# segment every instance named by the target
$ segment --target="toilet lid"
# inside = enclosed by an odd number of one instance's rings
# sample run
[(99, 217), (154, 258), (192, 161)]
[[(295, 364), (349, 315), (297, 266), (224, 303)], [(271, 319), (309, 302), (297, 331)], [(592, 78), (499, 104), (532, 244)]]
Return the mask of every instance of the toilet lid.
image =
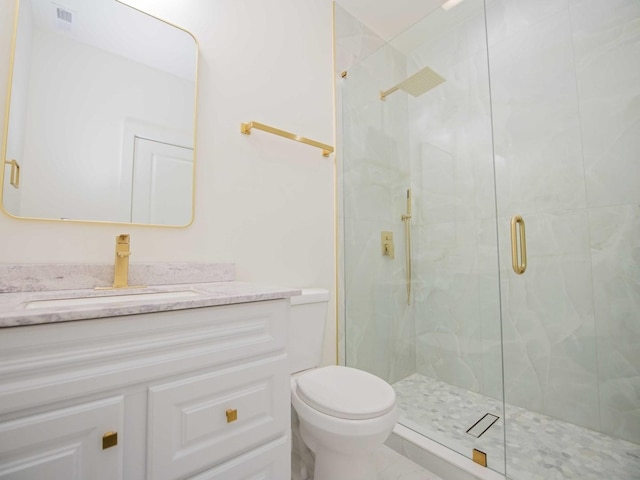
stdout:
[(307, 405), (325, 414), (340, 418), (356, 420), (374, 418), (386, 414), (394, 408), (395, 402), (395, 393), (393, 389), (388, 383), (374, 375), (363, 371), (347, 367), (337, 366), (328, 366), (310, 371), (297, 378), (297, 394)]

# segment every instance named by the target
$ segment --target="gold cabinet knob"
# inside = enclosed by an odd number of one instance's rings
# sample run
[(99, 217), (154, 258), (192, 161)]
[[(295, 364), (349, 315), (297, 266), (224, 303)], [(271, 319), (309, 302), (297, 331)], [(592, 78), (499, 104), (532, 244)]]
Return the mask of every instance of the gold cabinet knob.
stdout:
[(227, 423), (230, 423), (237, 420), (237, 410), (235, 409), (227, 409), (226, 412)]
[(111, 431), (105, 433), (102, 438), (102, 446), (103, 450), (117, 445), (118, 441), (118, 436), (117, 432), (113, 432)]

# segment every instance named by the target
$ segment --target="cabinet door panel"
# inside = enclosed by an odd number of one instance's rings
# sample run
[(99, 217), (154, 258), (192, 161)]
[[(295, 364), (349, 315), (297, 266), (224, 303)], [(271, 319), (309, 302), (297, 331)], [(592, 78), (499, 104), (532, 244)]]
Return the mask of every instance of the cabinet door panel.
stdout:
[(102, 449), (102, 435), (109, 431), (117, 431), (121, 440), (124, 432), (123, 411), (124, 398), (119, 396), (5, 422), (0, 424), (0, 480), (32, 480), (36, 479), (59, 480), (113, 480), (122, 478), (122, 445), (118, 445), (105, 450)]
[(284, 437), (221, 465), (190, 478), (189, 480), (282, 480), (291, 478), (290, 455), (290, 446), (288, 437)]
[[(168, 480), (185, 476), (214, 465), (287, 433), (289, 426), (290, 413), (289, 390), (289, 378), (286, 354), (272, 358), (191, 377), (162, 385), (151, 387), (149, 394), (149, 428), (148, 465), (150, 477), (156, 480)], [(237, 410), (237, 420), (228, 421), (227, 410)]]

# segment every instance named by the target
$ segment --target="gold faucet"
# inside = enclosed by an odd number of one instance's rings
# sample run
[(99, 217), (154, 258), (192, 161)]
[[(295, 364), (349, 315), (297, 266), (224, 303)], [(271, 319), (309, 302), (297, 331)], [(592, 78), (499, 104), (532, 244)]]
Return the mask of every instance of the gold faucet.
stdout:
[(140, 288), (146, 288), (145, 285), (130, 286), (128, 283), (129, 263), (130, 249), (130, 234), (121, 234), (116, 237), (114, 272), (114, 280), (112, 285), (108, 287), (95, 286), (95, 290), (131, 289)]
[(131, 255), (130, 248), (130, 234), (121, 234), (116, 237), (115, 258), (113, 288), (129, 288), (128, 281), (129, 257)]

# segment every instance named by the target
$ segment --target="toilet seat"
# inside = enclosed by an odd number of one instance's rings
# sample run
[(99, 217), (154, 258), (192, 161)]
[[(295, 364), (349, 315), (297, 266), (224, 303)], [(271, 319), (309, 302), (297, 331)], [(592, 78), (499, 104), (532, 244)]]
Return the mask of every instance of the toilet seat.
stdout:
[(377, 377), (366, 372), (348, 367), (338, 366), (328, 366), (307, 372), (296, 379), (297, 393), (300, 399), (311, 408), (330, 416), (351, 420), (361, 420), (375, 418), (384, 415), (394, 409), (396, 399), (394, 390), (388, 383)]

